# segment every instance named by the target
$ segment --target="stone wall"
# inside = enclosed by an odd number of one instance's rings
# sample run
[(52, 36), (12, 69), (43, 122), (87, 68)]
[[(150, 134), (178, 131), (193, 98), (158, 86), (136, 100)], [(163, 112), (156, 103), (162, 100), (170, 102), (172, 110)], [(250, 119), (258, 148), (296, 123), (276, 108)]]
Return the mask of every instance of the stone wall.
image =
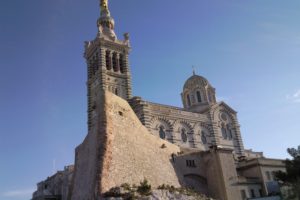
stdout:
[(113, 187), (121, 185), (122, 183), (139, 184), (145, 177), (154, 188), (164, 183), (178, 187), (180, 186), (178, 174), (174, 170), (171, 154), (176, 154), (181, 151), (177, 146), (160, 139), (150, 134), (147, 129), (143, 126), (127, 102), (119, 97), (109, 92), (100, 92), (97, 101), (97, 108), (104, 109), (99, 113), (97, 127), (93, 127), (91, 131), (81, 145), (76, 150), (74, 186), (72, 200), (96, 199), (101, 194)]
[(45, 180), (37, 184), (37, 191), (34, 192), (32, 198), (34, 200), (38, 200), (51, 199), (55, 200), (56, 199), (64, 200), (68, 200), (71, 194), (71, 187), (72, 183), (74, 166), (72, 164), (71, 166), (67, 166), (63, 171), (59, 171), (50, 177), (49, 177)]
[(72, 200), (88, 200), (96, 199), (99, 194), (99, 181), (101, 181), (101, 170), (104, 159), (105, 161), (104, 155), (107, 138), (105, 133), (106, 131), (106, 116), (104, 104), (105, 104), (105, 99), (101, 92), (100, 84), (97, 80), (91, 86), (91, 92), (93, 95), (93, 110), (89, 113), (91, 113), (90, 122), (91, 126), (87, 135), (82, 144), (77, 147), (75, 151), (75, 165), (73, 185)]
[[(145, 178), (150, 182), (153, 187), (156, 187), (164, 183), (179, 187), (179, 182), (171, 160), (171, 154), (177, 154), (180, 150), (178, 147), (150, 134), (146, 128), (141, 123), (126, 101), (110, 93), (106, 93), (105, 98), (107, 100), (105, 106), (105, 111), (107, 115), (107, 132), (105, 133), (108, 137), (106, 157), (107, 155), (107, 168), (102, 169), (108, 176), (103, 178), (101, 191), (104, 192), (115, 186), (126, 182), (130, 184), (137, 184)], [(167, 148), (162, 148), (163, 143)]]
[(237, 180), (238, 176), (236, 171), (234, 158), (232, 152), (232, 150), (228, 149), (218, 149), (216, 148), (207, 153), (205, 159), (208, 165), (207, 170), (207, 176), (209, 192), (214, 198), (222, 200), (240, 200), (241, 198), (240, 193), (237, 186)]

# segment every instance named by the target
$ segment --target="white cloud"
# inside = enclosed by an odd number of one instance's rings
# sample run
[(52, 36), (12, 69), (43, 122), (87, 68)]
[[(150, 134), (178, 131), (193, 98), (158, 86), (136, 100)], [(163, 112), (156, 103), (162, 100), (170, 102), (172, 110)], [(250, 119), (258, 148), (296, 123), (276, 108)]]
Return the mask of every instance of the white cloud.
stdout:
[(24, 189), (22, 190), (13, 190), (5, 192), (1, 195), (4, 197), (24, 197), (24, 198), (32, 195), (32, 193), (36, 190), (34, 189)]
[(296, 93), (286, 95), (286, 99), (292, 102), (296, 103), (300, 103), (300, 89), (295, 92)]

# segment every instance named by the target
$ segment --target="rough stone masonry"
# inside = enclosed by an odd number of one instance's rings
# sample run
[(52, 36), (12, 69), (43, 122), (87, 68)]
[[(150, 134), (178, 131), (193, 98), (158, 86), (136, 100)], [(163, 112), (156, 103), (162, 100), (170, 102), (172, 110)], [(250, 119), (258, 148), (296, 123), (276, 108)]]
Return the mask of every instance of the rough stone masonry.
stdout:
[(83, 143), (76, 149), (75, 170), (72, 200), (97, 199), (97, 197), (111, 188), (123, 184), (121, 183), (138, 184), (145, 178), (150, 182), (153, 187), (157, 187), (163, 183), (175, 186), (180, 188), (179, 178), (175, 171), (172, 161), (172, 154), (176, 154), (180, 151), (179, 147), (150, 134), (146, 128), (141, 123), (127, 102), (123, 99), (109, 92), (99, 93), (99, 99), (97, 108), (101, 110), (98, 117), (100, 118), (97, 128), (89, 132)]

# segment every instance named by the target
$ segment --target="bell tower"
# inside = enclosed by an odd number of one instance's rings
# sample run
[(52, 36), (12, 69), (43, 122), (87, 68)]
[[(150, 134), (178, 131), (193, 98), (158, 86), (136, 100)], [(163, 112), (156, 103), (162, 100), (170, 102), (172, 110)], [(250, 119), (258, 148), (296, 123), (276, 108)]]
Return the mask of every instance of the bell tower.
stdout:
[[(106, 90), (111, 92), (127, 100), (132, 97), (131, 80), (130, 68), (128, 60), (128, 57), (130, 50), (129, 34), (125, 32), (123, 40), (119, 40), (114, 31), (115, 24), (114, 20), (111, 16), (108, 5), (108, 0), (100, 0), (100, 17), (97, 22), (98, 32), (96, 38), (91, 41), (85, 42), (85, 51), (84, 56), (86, 60), (87, 64), (88, 78), (87, 82), (88, 96), (88, 126), (90, 131), (93, 112), (95, 109), (96, 99), (96, 95)], [(97, 87), (94, 85), (100, 85)]]

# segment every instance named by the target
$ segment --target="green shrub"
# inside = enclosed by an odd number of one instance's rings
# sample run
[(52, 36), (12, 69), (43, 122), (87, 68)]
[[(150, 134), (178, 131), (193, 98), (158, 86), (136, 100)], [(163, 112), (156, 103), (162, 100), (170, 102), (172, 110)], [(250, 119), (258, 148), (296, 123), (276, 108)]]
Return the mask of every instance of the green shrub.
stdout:
[(151, 186), (146, 179), (144, 179), (137, 188), (137, 192), (141, 195), (143, 195), (147, 196), (151, 194), (152, 193)]
[(124, 182), (121, 186), (122, 188), (128, 191), (132, 191), (132, 189), (130, 185), (131, 184), (125, 183)]

